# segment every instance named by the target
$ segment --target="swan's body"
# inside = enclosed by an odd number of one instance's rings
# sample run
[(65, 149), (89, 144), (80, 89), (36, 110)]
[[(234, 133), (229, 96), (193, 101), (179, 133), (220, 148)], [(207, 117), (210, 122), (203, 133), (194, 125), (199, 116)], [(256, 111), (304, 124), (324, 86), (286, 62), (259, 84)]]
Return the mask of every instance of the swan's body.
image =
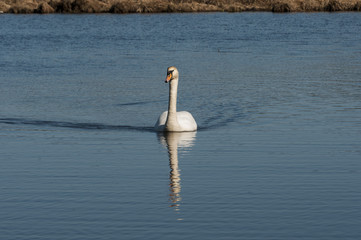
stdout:
[(197, 129), (197, 124), (193, 117), (190, 113), (185, 111), (177, 112), (176, 110), (177, 98), (178, 78), (179, 74), (177, 69), (174, 67), (169, 67), (167, 71), (167, 75), (166, 82), (170, 84), (169, 91), (169, 100), (168, 111), (163, 112), (160, 116), (158, 120), (155, 125), (155, 131), (179, 132), (196, 131)]
[(186, 111), (176, 112), (176, 122), (172, 124), (169, 123), (171, 123), (168, 119), (168, 111), (165, 111), (160, 115), (158, 120), (155, 126), (156, 131), (160, 131), (179, 132), (183, 132), (196, 131), (197, 129), (197, 125), (193, 117), (190, 113)]

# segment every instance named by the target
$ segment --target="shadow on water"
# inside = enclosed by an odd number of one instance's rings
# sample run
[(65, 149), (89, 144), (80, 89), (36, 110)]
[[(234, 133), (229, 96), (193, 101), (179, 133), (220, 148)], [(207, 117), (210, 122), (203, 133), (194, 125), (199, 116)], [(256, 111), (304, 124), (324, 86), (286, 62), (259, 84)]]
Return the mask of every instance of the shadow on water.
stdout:
[[(0, 118), (0, 124), (19, 125), (28, 125), (48, 127), (65, 128), (81, 129), (92, 130), (106, 130), (129, 131), (152, 132), (155, 132), (154, 126), (142, 126), (120, 125), (113, 125), (97, 123), (72, 122), (66, 121), (41, 120), (21, 118)], [(233, 118), (223, 118), (220, 115), (219, 118), (215, 117), (211, 118), (202, 122), (204, 123), (198, 126), (198, 131), (204, 131), (218, 128), (223, 127), (230, 123), (234, 122), (236, 120)]]
[(86, 129), (99, 130), (123, 130), (134, 131), (151, 132), (155, 131), (153, 127), (130, 126), (131, 125), (110, 125), (94, 123), (82, 123), (62, 121), (53, 121), (37, 120), (17, 118), (0, 118), (0, 123), (16, 125), (27, 125), (42, 126), (46, 126), (66, 128)]
[(168, 151), (169, 159), (170, 172), (169, 177), (170, 181), (169, 186), (170, 192), (169, 196), (170, 196), (169, 200), (171, 203), (170, 207), (174, 207), (176, 211), (180, 211), (181, 193), (181, 176), (178, 161), (178, 148), (191, 148), (194, 144), (196, 137), (196, 132), (161, 132), (157, 135), (161, 144), (166, 147)]

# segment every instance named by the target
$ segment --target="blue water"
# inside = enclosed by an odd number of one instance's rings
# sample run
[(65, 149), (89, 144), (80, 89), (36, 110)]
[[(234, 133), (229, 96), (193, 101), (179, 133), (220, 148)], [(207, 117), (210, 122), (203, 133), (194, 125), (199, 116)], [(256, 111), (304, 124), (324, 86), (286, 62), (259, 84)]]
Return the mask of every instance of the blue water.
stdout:
[[(4, 239), (230, 239), (361, 239), (361, 210), (361, 34), (361, 15), (357, 13), (333, 13), (283, 14), (261, 13), (210, 13), (204, 14), (105, 15), (0, 15), (0, 237)], [(163, 82), (169, 65), (176, 65), (181, 73), (177, 109), (191, 112), (200, 127), (196, 133), (180, 134), (157, 134), (152, 129), (160, 113), (167, 109), (169, 86)]]

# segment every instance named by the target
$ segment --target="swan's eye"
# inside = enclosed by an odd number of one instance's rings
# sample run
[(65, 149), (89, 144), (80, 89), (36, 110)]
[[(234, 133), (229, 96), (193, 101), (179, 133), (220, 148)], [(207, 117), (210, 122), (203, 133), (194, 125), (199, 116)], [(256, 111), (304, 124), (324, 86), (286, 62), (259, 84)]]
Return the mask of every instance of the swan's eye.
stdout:
[(165, 82), (167, 83), (168, 82), (171, 80), (172, 80), (172, 72), (167, 72), (167, 77)]
[(170, 80), (173, 76), (173, 71), (169, 71), (168, 73), (167, 71), (167, 76)]
[(175, 70), (167, 70), (167, 77), (165, 82), (167, 83), (171, 81), (173, 78), (173, 71)]

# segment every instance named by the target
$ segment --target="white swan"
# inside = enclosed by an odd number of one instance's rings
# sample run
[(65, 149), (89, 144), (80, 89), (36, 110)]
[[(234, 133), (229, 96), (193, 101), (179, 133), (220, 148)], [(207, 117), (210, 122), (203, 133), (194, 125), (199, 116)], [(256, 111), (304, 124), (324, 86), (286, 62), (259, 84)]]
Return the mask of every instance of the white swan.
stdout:
[(167, 69), (167, 77), (165, 82), (170, 84), (169, 89), (169, 98), (168, 111), (163, 112), (159, 117), (159, 118), (155, 125), (155, 131), (178, 132), (182, 132), (197, 131), (197, 124), (193, 117), (189, 112), (185, 111), (178, 112), (176, 111), (177, 97), (178, 79), (179, 75), (178, 71), (176, 67), (172, 66)]

